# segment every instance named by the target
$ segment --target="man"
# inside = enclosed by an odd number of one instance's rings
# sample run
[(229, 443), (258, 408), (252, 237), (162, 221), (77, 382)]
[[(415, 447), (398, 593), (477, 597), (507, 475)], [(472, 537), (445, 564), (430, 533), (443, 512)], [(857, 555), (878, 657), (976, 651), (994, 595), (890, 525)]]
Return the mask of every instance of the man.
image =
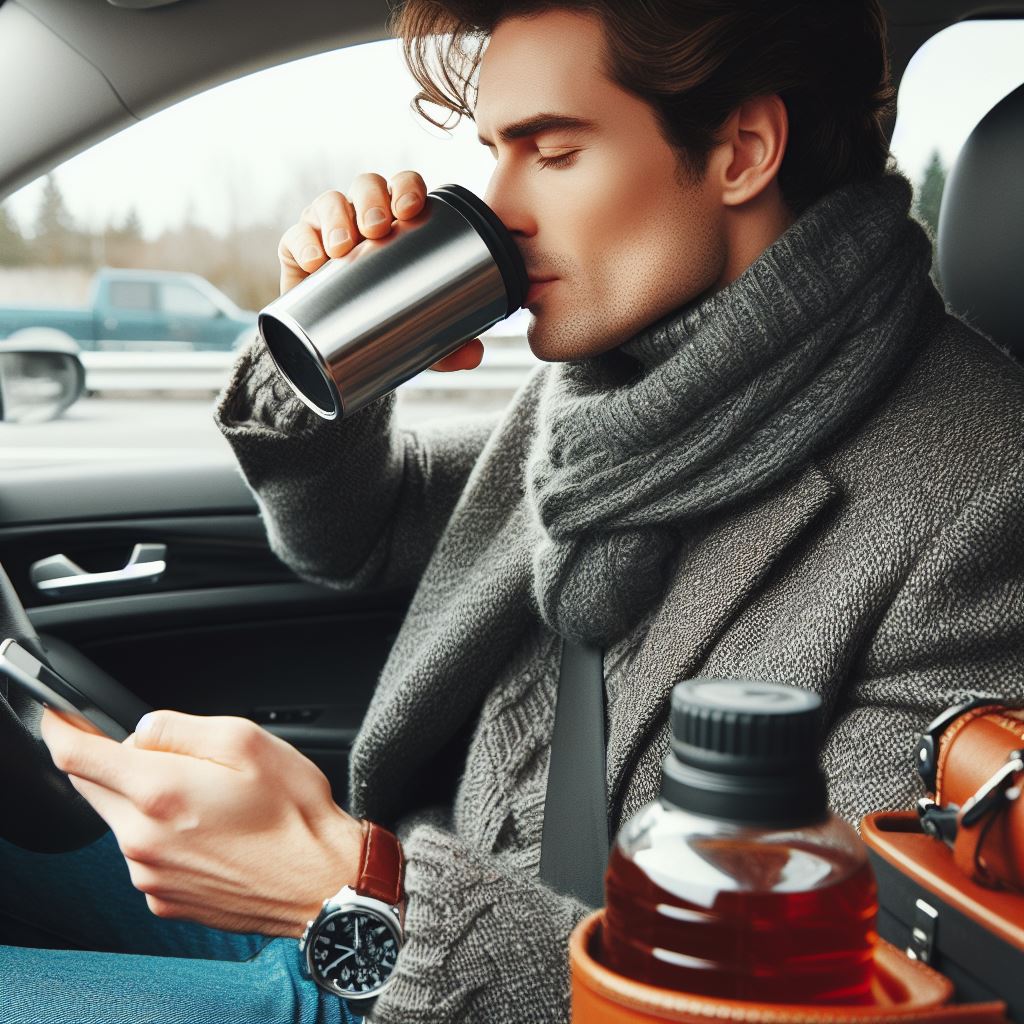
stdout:
[[(517, 240), (531, 277), (529, 345), (544, 362), (500, 418), (469, 426), (399, 430), (390, 394), (343, 421), (322, 422), (292, 395), (257, 338), (240, 358), (216, 415), (262, 508), (273, 550), (302, 576), (338, 587), (408, 586), (416, 592), (353, 749), (350, 812), (397, 833), (405, 859), (405, 938), (390, 985), (369, 1013), (373, 1021), (563, 1021), (568, 1013), (567, 937), (588, 908), (538, 877), (546, 778), (563, 637), (601, 648), (606, 686), (608, 819), (613, 830), (657, 793), (671, 685), (691, 676), (764, 678), (806, 686), (823, 696), (824, 765), (832, 806), (854, 824), (871, 808), (909, 806), (918, 794), (907, 750), (931, 716), (978, 688), (1013, 696), (1021, 673), (1024, 469), (1020, 444), (1024, 381), (1018, 367), (947, 311), (929, 279), (930, 239), (909, 217), (910, 183), (889, 167), (879, 119), (891, 104), (880, 11), (873, 0), (822, 5), (817, 0), (554, 4), (409, 0), (394, 22), (425, 99), (472, 116), (497, 161), (485, 198)], [(422, 208), (425, 183), (409, 172), (389, 183), (372, 174), (315, 200), (281, 242), (282, 288)], [(358, 832), (345, 815), (331, 834), (344, 849), (325, 899), (347, 881)], [(476, 365), (481, 343), (473, 342), (438, 368)], [(281, 860), (305, 865), (307, 847), (282, 845)], [(479, 71), (476, 104), (466, 86)]]

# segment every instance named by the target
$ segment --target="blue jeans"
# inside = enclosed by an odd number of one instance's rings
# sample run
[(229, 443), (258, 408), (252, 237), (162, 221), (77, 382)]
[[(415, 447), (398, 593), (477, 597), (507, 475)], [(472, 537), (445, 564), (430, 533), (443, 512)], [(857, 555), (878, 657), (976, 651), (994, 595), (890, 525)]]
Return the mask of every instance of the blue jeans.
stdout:
[(297, 939), (227, 932), (192, 923), (158, 918), (150, 911), (144, 894), (133, 886), (114, 834), (110, 831), (81, 850), (58, 854), (31, 853), (0, 839), (0, 918), (27, 923), (80, 949), (42, 949), (0, 945), (0, 1023), (5, 1024), (50, 1024), (56, 1022), (99, 1024), (256, 1024), (347, 1024), (358, 1021), (339, 1000), (301, 976)]

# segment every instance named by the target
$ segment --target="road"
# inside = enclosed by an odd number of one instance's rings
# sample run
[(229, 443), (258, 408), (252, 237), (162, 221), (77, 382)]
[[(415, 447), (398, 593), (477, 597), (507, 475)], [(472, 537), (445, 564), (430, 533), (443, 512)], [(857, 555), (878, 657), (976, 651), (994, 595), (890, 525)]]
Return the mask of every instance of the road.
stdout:
[[(54, 464), (109, 463), (139, 459), (224, 461), (233, 458), (231, 450), (212, 420), (214, 398), (82, 398), (58, 420), (36, 424), (0, 423), (0, 469)], [(398, 419), (403, 426), (442, 416), (452, 416), (504, 407), (511, 394), (490, 392), (468, 393), (445, 399), (399, 388)]]

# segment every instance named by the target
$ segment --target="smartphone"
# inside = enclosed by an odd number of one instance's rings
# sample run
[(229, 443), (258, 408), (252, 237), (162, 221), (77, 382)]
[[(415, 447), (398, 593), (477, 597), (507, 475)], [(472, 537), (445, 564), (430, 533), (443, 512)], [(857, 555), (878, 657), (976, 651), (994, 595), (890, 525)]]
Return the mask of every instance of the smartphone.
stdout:
[(19, 686), (41, 704), (65, 713), (73, 719), (85, 720), (119, 743), (134, 731), (139, 718), (150, 709), (128, 693), (112, 695), (111, 707), (101, 708), (95, 698), (69, 682), (46, 665), (11, 638), (0, 643), (0, 672), (12, 683)]

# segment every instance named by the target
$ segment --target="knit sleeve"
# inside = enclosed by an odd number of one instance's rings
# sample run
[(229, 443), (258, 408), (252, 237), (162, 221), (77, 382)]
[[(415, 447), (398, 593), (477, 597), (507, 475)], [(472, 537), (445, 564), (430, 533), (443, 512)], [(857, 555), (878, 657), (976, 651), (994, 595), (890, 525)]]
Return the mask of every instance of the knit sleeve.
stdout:
[(277, 370), (261, 338), (257, 334), (237, 359), (230, 378), (216, 404), (214, 420), (232, 448), (265, 522), (271, 550), (304, 579), (342, 589), (415, 587), (465, 485), (468, 476), (498, 420), (498, 414), (479, 415), (403, 430), (396, 424), (394, 391), (376, 400), (345, 419), (325, 421), (300, 401)]
[(910, 809), (924, 791), (913, 764), (912, 749), (920, 733), (942, 710), (968, 699), (973, 691), (1021, 703), (1024, 661), (1024, 464), (1016, 463), (997, 483), (982, 487), (921, 554), (881, 619), (864, 659), (847, 688), (844, 700), (824, 747), (822, 764), (828, 778), (831, 806), (854, 826), (871, 810)]
[(392, 986), (381, 996), (367, 1020), (375, 1024), (482, 1024), (563, 1023), (568, 1019), (570, 1000), (568, 941), (572, 929), (591, 909), (570, 897), (561, 896), (529, 876), (509, 872), (491, 858), (475, 852), (449, 831), (422, 821), (404, 832), (403, 847), (406, 859), (406, 942), (399, 954)]

